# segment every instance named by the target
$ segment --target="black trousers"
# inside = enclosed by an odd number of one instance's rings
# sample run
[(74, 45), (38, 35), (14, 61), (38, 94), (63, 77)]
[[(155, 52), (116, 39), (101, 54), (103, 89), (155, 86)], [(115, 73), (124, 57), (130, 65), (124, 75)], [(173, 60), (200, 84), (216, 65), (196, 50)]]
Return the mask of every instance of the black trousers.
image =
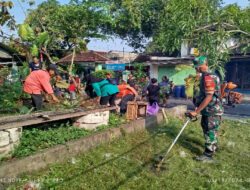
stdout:
[(87, 85), (85, 91), (87, 95), (91, 98), (95, 98), (96, 96), (96, 94), (94, 93), (92, 85)]
[(36, 111), (37, 109), (37, 111), (42, 109), (42, 95), (40, 94), (32, 94), (31, 93), (32, 103), (35, 108)]
[(107, 96), (103, 97), (101, 97), (100, 104), (103, 105), (107, 105), (108, 101), (110, 105), (111, 106), (115, 106), (115, 101), (117, 93)]
[(127, 110), (127, 102), (129, 101), (133, 101), (135, 96), (130, 94), (129, 94), (125, 96), (124, 96), (121, 101), (120, 106), (120, 113), (125, 114)]

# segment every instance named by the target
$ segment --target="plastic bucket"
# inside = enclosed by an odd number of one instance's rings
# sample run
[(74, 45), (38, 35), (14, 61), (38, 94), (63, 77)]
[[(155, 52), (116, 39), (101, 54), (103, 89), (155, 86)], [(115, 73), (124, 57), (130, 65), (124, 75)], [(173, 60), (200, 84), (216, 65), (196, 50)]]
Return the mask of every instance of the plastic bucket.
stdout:
[(181, 86), (181, 97), (184, 98), (186, 97), (185, 90), (185, 86)]
[(181, 86), (175, 86), (174, 91), (174, 97), (179, 98), (181, 97)]

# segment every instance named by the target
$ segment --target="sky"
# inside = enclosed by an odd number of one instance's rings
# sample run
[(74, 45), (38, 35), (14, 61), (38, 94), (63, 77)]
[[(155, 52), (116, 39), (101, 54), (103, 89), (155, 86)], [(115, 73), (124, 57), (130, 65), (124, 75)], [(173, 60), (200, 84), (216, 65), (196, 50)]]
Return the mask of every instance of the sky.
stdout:
[[(92, 39), (88, 45), (88, 49), (90, 50), (103, 51), (122, 51), (129, 52), (133, 51), (133, 48), (129, 47), (125, 41), (118, 38), (114, 38), (112, 39), (103, 41), (103, 40), (96, 39)], [(14, 15), (16, 20), (17, 24), (20, 24), (24, 22), (25, 16), (24, 12), (18, 2), (22, 1), (20, 0), (13, 0), (14, 4), (14, 8), (10, 10), (11, 14)], [(224, 0), (224, 5), (232, 4), (237, 3), (239, 6), (244, 7), (249, 6), (249, 4), (248, 0)], [(36, 8), (37, 5), (45, 1), (46, 0), (35, 0), (35, 5), (31, 7), (32, 8)], [(65, 4), (69, 3), (70, 0), (58, 0), (61, 4)], [(29, 6), (27, 3), (22, 3), (23, 8), (26, 9), (31, 8)], [(3, 32), (4, 31), (11, 34), (11, 33), (7, 28), (3, 28)]]

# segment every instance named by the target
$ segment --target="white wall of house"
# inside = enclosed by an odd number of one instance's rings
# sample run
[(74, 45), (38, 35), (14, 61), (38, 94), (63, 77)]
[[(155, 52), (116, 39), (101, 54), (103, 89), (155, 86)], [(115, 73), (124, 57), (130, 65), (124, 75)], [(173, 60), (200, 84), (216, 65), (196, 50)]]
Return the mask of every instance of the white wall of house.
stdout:
[(155, 78), (158, 79), (158, 65), (156, 65), (150, 64), (150, 76), (151, 78)]
[(187, 40), (183, 40), (182, 44), (181, 45), (181, 57), (187, 57), (189, 54), (189, 50), (188, 41)]

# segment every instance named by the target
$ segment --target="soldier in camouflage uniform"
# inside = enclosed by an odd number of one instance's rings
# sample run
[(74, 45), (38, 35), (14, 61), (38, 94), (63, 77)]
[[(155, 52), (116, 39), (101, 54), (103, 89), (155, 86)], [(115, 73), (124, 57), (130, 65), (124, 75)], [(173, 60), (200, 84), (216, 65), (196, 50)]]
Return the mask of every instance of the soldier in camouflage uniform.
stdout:
[(196, 160), (201, 161), (211, 161), (213, 153), (218, 150), (217, 144), (218, 144), (217, 138), (217, 134), (221, 121), (221, 117), (223, 113), (223, 109), (221, 100), (220, 95), (221, 97), (220, 90), (220, 81), (219, 77), (215, 74), (209, 72), (208, 67), (207, 58), (201, 56), (194, 59), (194, 65), (197, 71), (202, 74), (200, 79), (199, 90), (194, 90), (197, 91), (193, 94), (196, 94), (195, 101), (196, 110), (189, 113), (193, 116), (197, 116), (200, 112), (202, 116), (201, 123), (205, 139), (205, 150), (203, 154)]

